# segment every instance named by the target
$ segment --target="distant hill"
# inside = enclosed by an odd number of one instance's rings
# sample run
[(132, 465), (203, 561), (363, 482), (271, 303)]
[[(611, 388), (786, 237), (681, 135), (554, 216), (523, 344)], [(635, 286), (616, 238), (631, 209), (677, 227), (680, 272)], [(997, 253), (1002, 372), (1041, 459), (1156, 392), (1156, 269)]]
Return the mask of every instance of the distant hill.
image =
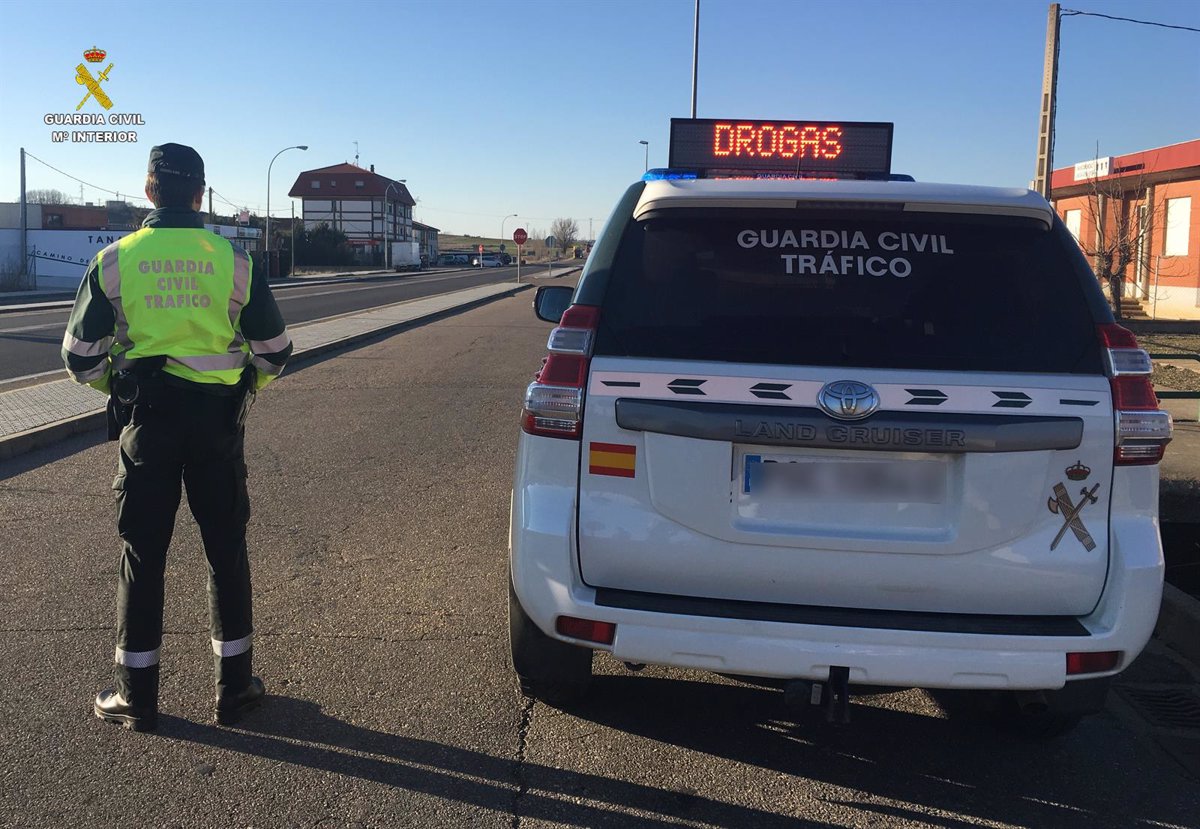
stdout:
[[(486, 252), (496, 253), (500, 251), (501, 240), (497, 238), (491, 238), (439, 233), (438, 238), (439, 252), (464, 251), (477, 252), (478, 245), (483, 244)], [(547, 258), (548, 251), (541, 240), (531, 240), (522, 247), (525, 260), (541, 260)], [(517, 247), (511, 239), (504, 240), (504, 251), (510, 255), (515, 256)]]

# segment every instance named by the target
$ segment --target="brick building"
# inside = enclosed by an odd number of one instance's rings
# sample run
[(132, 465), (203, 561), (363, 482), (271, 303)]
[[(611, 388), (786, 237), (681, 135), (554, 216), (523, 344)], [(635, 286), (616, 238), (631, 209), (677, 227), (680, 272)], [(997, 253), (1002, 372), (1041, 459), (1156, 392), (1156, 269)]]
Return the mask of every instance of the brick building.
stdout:
[(1124, 272), (1123, 303), (1138, 303), (1147, 314), (1158, 318), (1200, 319), (1200, 139), (1115, 157), (1094, 159), (1052, 172), (1052, 205), (1085, 251), (1095, 260), (1099, 230), (1103, 228), (1110, 246), (1115, 239), (1126, 238), (1132, 241), (1131, 260)]

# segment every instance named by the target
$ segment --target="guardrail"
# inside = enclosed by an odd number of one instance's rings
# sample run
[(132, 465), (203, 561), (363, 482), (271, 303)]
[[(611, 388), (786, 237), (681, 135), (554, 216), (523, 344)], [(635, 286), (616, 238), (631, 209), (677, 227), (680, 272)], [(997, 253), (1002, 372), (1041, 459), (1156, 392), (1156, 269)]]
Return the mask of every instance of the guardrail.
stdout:
[[(1200, 391), (1168, 390), (1156, 390), (1155, 394), (1161, 400), (1175, 399), (1188, 400), (1200, 400)], [(1200, 365), (1200, 354), (1184, 353), (1154, 352), (1149, 355), (1152, 360), (1193, 361)], [(1200, 419), (1200, 411), (1197, 411), (1197, 418)]]

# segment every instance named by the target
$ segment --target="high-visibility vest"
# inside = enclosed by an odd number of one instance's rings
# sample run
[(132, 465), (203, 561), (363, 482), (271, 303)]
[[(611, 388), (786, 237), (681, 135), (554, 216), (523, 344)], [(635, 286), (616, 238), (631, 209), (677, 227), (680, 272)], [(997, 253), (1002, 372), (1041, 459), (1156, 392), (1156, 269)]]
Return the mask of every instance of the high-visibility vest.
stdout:
[(250, 349), (239, 331), (239, 315), (249, 299), (251, 264), (248, 254), (217, 235), (202, 229), (145, 227), (103, 250), (99, 265), (99, 282), (116, 313), (116, 332), (111, 351), (114, 370), (128, 369), (139, 358), (166, 356), (165, 372), (193, 382), (236, 385), (251, 358)]

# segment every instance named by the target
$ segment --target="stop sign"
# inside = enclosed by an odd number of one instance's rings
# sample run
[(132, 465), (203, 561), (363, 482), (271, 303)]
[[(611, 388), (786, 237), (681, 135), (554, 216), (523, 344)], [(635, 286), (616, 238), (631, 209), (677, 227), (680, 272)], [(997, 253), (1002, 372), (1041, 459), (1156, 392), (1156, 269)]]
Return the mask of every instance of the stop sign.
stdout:
[(525, 229), (521, 228), (517, 228), (513, 234), (513, 241), (518, 245), (524, 245), (528, 238), (528, 235)]
[(477, 247), (478, 253), (481, 254), (484, 252), (484, 246), (480, 243)]

